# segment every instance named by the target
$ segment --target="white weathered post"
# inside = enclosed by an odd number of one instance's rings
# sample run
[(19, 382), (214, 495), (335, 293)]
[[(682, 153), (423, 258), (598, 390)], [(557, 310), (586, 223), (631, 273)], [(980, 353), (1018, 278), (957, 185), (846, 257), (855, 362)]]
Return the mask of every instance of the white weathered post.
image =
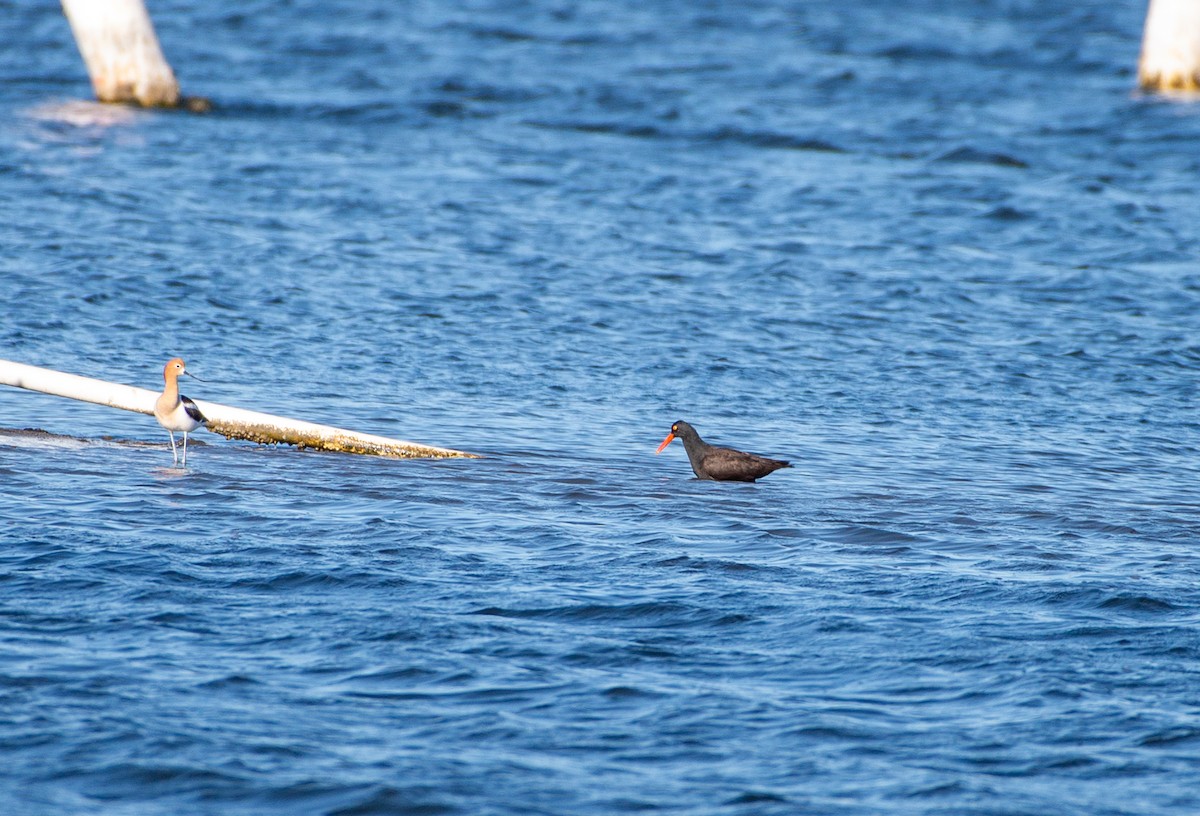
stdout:
[[(194, 400), (208, 421), (207, 429), (226, 437), (265, 443), (282, 443), (320, 450), (408, 458), (479, 458), (476, 454), (425, 445), (241, 409), (201, 400)], [(157, 392), (149, 390), (12, 362), (0, 359), (0, 384), (7, 385), (145, 414), (153, 415)]]
[(142, 0), (62, 0), (63, 9), (69, 21), (98, 99), (102, 102), (134, 103), (144, 106), (176, 107), (181, 101), (179, 85), (161, 50), (150, 19)]
[(1171, 90), (1188, 91), (1200, 91), (1200, 0), (1150, 0), (1144, 27), (1144, 33), (1138, 71), (1140, 86), (1146, 90), (1167, 91)]

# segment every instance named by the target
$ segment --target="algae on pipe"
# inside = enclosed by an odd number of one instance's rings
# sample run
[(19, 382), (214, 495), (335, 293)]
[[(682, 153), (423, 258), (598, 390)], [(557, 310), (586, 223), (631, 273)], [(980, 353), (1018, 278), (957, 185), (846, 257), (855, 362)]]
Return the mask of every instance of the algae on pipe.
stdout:
[(1152, 91), (1175, 91), (1200, 92), (1200, 0), (1150, 0), (1144, 27), (1142, 47), (1138, 68), (1138, 80), (1142, 89)]
[(88, 73), (97, 98), (100, 102), (137, 104), (146, 107), (183, 107), (193, 112), (206, 112), (211, 106), (207, 99), (182, 96), (175, 75), (163, 54), (143, 0), (62, 0), (62, 5)]

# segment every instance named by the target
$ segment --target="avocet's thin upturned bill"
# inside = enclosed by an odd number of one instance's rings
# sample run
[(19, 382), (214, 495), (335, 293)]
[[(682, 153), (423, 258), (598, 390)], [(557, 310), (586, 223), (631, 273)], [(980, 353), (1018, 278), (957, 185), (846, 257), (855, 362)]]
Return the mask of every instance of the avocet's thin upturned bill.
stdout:
[(167, 362), (163, 370), (164, 390), (156, 401), (154, 414), (160, 425), (167, 429), (170, 435), (174, 464), (181, 464), (175, 442), (174, 431), (183, 432), (183, 446), (182, 465), (186, 467), (186, 456), (188, 433), (204, 425), (207, 420), (192, 400), (180, 394), (178, 387), (178, 379), (182, 374), (201, 380), (186, 370), (185, 362), (180, 358), (174, 358)]
[(760, 456), (725, 447), (717, 447), (704, 442), (692, 426), (681, 420), (672, 424), (670, 432), (656, 450), (656, 454), (661, 452), (677, 437), (682, 441), (692, 468), (698, 478), (705, 480), (753, 482), (781, 468), (791, 467), (789, 462)]

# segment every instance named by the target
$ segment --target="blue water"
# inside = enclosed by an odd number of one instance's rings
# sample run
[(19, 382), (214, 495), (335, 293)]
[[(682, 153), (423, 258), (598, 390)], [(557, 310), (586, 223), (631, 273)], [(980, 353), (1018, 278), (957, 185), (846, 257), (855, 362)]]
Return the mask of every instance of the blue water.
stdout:
[[(1144, 2), (1010, 0), (810, 3), (530, 2), (152, 2), (150, 11), (185, 92), (214, 100), (210, 116), (96, 107), (58, 4), (18, 0), (0, 12), (0, 358), (154, 388), (176, 353), (206, 382), (187, 382), (190, 396), (484, 454), (481, 460), (401, 461), (262, 447), (198, 433), (186, 469), (172, 468), (167, 435), (148, 417), (9, 388), (0, 389), (0, 808), (14, 814), (967, 814), (1189, 815), (1200, 812), (1200, 232), (1196, 225), (1200, 104), (1141, 96), (1133, 90)], [(792, 460), (795, 466), (752, 485), (694, 481), (681, 446), (652, 451), (681, 417), (712, 441)]]

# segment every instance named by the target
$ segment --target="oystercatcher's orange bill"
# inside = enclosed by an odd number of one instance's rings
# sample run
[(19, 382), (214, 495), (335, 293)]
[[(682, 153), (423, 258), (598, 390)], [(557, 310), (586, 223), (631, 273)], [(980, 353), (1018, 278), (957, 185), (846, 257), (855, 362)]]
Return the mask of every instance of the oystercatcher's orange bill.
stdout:
[(672, 442), (676, 435), (672, 432), (673, 433), (669, 433), (662, 443), (658, 447), (655, 452), (656, 454), (660, 453), (664, 449)]

